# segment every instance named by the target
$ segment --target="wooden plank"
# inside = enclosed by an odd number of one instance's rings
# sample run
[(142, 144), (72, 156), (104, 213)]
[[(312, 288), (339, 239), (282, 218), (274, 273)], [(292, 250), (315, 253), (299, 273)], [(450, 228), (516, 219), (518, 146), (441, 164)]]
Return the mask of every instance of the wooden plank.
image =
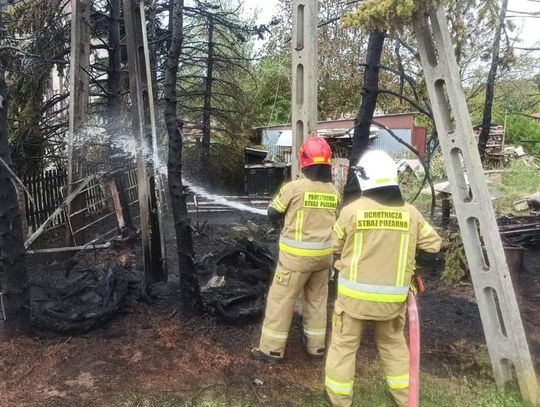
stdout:
[[(60, 202), (60, 185), (59, 181), (60, 175), (58, 170), (57, 169), (53, 169), (51, 173), (52, 173), (52, 200), (54, 207), (58, 206)], [(61, 218), (60, 216), (55, 219), (53, 224), (56, 225), (61, 224)]]
[(128, 194), (126, 192), (124, 188), (125, 180), (127, 180), (126, 174), (122, 173), (115, 176), (114, 179), (118, 193), (118, 196), (121, 208), (122, 209), (125, 228), (122, 232), (124, 236), (132, 236), (136, 235), (136, 229), (133, 222), (130, 211)]
[(36, 230), (39, 226), (39, 224), (38, 213), (39, 209), (37, 197), (38, 193), (38, 189), (37, 185), (38, 185), (37, 175), (35, 174), (36, 173), (32, 174), (32, 192), (33, 196), (35, 196), (34, 202), (32, 205), (32, 214), (34, 227)]
[(95, 176), (91, 176), (83, 180), (75, 190), (71, 192), (64, 201), (53, 213), (26, 241), (24, 246), (27, 248), (39, 237), (56, 216), (64, 210), (82, 190)]
[(45, 186), (46, 206), (47, 210), (46, 213), (48, 217), (54, 210), (54, 208), (52, 196), (53, 190), (52, 192), (53, 187), (52, 182), (52, 175), (50, 170), (45, 171)]
[[(35, 230), (35, 227), (33, 219), (33, 212), (34, 210), (33, 206), (34, 206), (32, 202), (27, 198), (26, 200), (27, 210), (27, 216), (29, 228), (33, 231)], [(27, 176), (24, 181), (31, 195), (33, 196), (33, 181), (31, 176)]]
[(88, 244), (84, 246), (73, 246), (69, 247), (51, 248), (46, 249), (28, 250), (25, 252), (28, 254), (39, 254), (56, 253), (60, 252), (79, 251), (86, 250), (105, 249), (110, 247), (112, 243), (108, 242), (104, 244)]
[[(65, 171), (58, 171), (58, 178), (59, 188), (57, 189), (58, 193), (58, 199), (57, 204), (58, 204), (63, 201), (64, 197), (65, 197), (66, 185), (66, 175)], [(64, 224), (65, 224), (67, 219), (66, 212), (67, 211), (62, 211), (59, 216), (60, 221)]]
[(38, 174), (34, 172), (33, 176), (34, 192), (35, 199), (34, 210), (35, 220), (37, 225), (39, 225), (39, 207), (40, 209), (39, 200), (40, 195), (39, 186), (39, 181)]
[[(52, 169), (51, 172), (51, 198), (52, 204), (55, 208), (57, 205), (57, 187), (58, 189), (57, 182), (57, 173), (56, 169)], [(55, 223), (57, 222), (53, 221), (53, 225), (57, 224)]]
[[(29, 228), (33, 231), (33, 229), (31, 221), (31, 216), (30, 199), (25, 194), (25, 200), (24, 198), (25, 206), (25, 213), (27, 225), (27, 229)], [(30, 194), (30, 186), (28, 182), (28, 178), (23, 181), (24, 182)], [(27, 233), (29, 231), (28, 230), (25, 232)]]
[(110, 192), (114, 210), (116, 214), (117, 221), (119, 233), (125, 228), (125, 223), (122, 206), (120, 200), (120, 198), (116, 183), (113, 178), (107, 182)]

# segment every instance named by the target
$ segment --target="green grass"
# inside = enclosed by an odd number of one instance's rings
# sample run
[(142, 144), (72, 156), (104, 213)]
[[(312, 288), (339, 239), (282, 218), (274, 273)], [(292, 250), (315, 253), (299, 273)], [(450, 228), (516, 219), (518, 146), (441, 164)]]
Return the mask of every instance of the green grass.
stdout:
[(494, 203), (495, 211), (500, 214), (512, 213), (516, 213), (513, 203), (535, 192), (540, 191), (540, 170), (535, 168), (530, 168), (526, 166), (518, 161), (514, 161), (503, 173), (500, 185), (493, 185), (501, 191), (501, 195)]
[[(496, 213), (500, 215), (512, 213), (519, 214), (514, 208), (514, 203), (519, 200), (527, 196), (540, 190), (540, 170), (536, 168), (531, 168), (518, 161), (513, 161), (500, 175), (500, 182), (494, 182), (489, 187), (496, 189), (500, 192), (500, 196), (493, 202)], [(416, 178), (411, 175), (406, 175), (401, 182), (401, 186), (403, 194), (406, 200), (410, 202), (421, 186), (422, 177)], [(429, 213), (431, 202), (431, 196), (427, 194), (420, 194), (417, 199), (413, 204), (424, 214)], [(441, 177), (444, 173), (439, 173), (440, 169), (435, 171), (439, 167), (433, 166), (434, 171), (438, 174), (433, 183), (441, 182)], [(436, 203), (440, 206), (440, 200)]]
[[(289, 387), (278, 394), (274, 394), (276, 399), (262, 387), (247, 387), (236, 389), (232, 389), (224, 385), (204, 387), (189, 394), (181, 395), (156, 395), (134, 394), (123, 396), (114, 405), (118, 407), (196, 407), (255, 406), (259, 405), (272, 406), (309, 406), (318, 407), (329, 406), (322, 395), (322, 381), (319, 388), (302, 388), (293, 383)], [(421, 379), (421, 407), (518, 407), (523, 405), (518, 391), (514, 390), (503, 393), (497, 391), (494, 384), (489, 381), (475, 379), (465, 376), (458, 377), (450, 374), (443, 368), (438, 376), (432, 373), (423, 373)], [(353, 406), (388, 407), (394, 406), (378, 368), (372, 367), (363, 370), (357, 378), (355, 389), (355, 397)]]
[(418, 178), (410, 174), (406, 174), (408, 175), (403, 176), (400, 183), (400, 187), (402, 191), (403, 196), (406, 201), (415, 205), (420, 212), (424, 214), (429, 214), (431, 206), (431, 195), (422, 193), (419, 194), (414, 202), (412, 200), (417, 194), (420, 189), (424, 188), (429, 186), (429, 184), (422, 185), (423, 177), (421, 173)]

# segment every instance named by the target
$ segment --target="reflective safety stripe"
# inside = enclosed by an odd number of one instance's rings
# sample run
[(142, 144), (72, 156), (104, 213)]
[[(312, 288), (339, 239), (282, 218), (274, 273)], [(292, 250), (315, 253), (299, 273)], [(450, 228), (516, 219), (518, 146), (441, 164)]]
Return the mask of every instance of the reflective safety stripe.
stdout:
[(321, 242), (302, 242), (291, 240), (280, 236), (279, 248), (283, 251), (292, 254), (300, 256), (310, 257), (323, 256), (332, 254), (331, 241)]
[(406, 375), (394, 376), (386, 376), (386, 380), (390, 389), (395, 390), (401, 389), (405, 389), (409, 387), (409, 374), (404, 374)]
[(358, 265), (362, 252), (364, 236), (363, 232), (356, 232), (354, 238), (353, 252), (353, 256), (351, 260), (350, 269), (350, 281), (358, 281)]
[(299, 242), (302, 240), (303, 226), (304, 218), (304, 214), (303, 210), (299, 210), (296, 215), (295, 237), (295, 240)]
[(322, 163), (331, 164), (331, 158), (329, 157), (313, 157), (312, 159), (314, 163), (318, 163), (318, 164)]
[(349, 381), (341, 382), (333, 379), (328, 376), (325, 376), (325, 384), (326, 388), (336, 394), (347, 395), (352, 394), (354, 381), (353, 380)]
[(380, 179), (376, 179), (375, 182), (378, 185), (383, 185), (396, 184), (398, 183), (398, 179), (396, 178), (382, 178)]
[(262, 334), (267, 337), (274, 341), (279, 342), (286, 342), (288, 337), (288, 332), (284, 332), (274, 331), (266, 327), (262, 327)]
[(408, 287), (399, 287), (387, 285), (377, 285), (353, 282), (348, 280), (344, 278), (339, 278), (339, 284), (343, 286), (356, 291), (360, 291), (372, 293), (389, 294), (397, 295), (404, 294), (408, 293)]
[(330, 240), (323, 242), (301, 242), (285, 238), (286, 237), (280, 237), (280, 243), (283, 243), (289, 246), (302, 249), (324, 249), (331, 248), (332, 243), (331, 240)]
[(280, 242), (279, 245), (280, 250), (284, 251), (284, 252), (299, 256), (310, 257), (324, 256), (332, 254), (332, 248), (324, 249), (304, 249), (293, 247), (284, 243)]
[(420, 233), (422, 237), (426, 237), (427, 236), (433, 232), (433, 228), (431, 226), (428, 222), (425, 222), (421, 229)]
[(309, 328), (304, 327), (304, 333), (306, 336), (313, 337), (320, 337), (324, 338), (326, 335), (326, 328), (317, 329)]
[(401, 287), (405, 284), (405, 278), (408, 260), (408, 255), (410, 235), (407, 233), (402, 233), (401, 238), (399, 255), (397, 267), (396, 286)]
[(277, 210), (282, 213), (286, 211), (286, 207), (277, 196), (272, 203), (272, 204), (275, 208)]
[(334, 230), (337, 236), (340, 240), (342, 240), (344, 236), (344, 232), (341, 228), (338, 223), (335, 223), (334, 228)]
[(399, 287), (384, 285), (377, 285), (358, 283), (350, 281), (344, 278), (339, 278), (338, 283), (338, 292), (343, 295), (353, 298), (369, 301), (397, 303), (406, 301), (409, 288), (407, 287)]

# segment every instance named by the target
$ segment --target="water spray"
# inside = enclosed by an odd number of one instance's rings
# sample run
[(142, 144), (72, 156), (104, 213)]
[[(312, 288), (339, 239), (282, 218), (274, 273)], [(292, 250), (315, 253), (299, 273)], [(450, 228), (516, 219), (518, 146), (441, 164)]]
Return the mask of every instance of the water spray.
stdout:
[[(90, 140), (100, 143), (104, 143), (108, 142), (114, 150), (123, 152), (120, 156), (135, 158), (138, 150), (144, 159), (152, 163), (156, 176), (167, 177), (167, 165), (160, 159), (156, 146), (152, 151), (136, 142), (134, 138), (129, 130), (124, 131), (116, 129), (113, 134), (107, 131), (106, 124), (98, 120), (89, 123), (80, 130), (81, 136), (78, 142), (82, 148), (85, 144), (84, 140)], [(266, 210), (257, 208), (244, 204), (230, 201), (222, 196), (208, 192), (205, 188), (198, 186), (183, 178), (184, 185), (190, 188), (192, 192), (205, 198), (217, 204), (223, 205), (237, 210), (265, 216)]]
[(196, 194), (204, 197), (205, 198), (218, 204), (242, 211), (265, 216), (267, 210), (255, 208), (241, 203), (236, 202), (232, 202), (228, 200), (222, 196), (210, 193), (203, 188), (195, 185), (190, 182), (186, 180), (183, 180), (184, 185), (188, 187), (192, 191)]

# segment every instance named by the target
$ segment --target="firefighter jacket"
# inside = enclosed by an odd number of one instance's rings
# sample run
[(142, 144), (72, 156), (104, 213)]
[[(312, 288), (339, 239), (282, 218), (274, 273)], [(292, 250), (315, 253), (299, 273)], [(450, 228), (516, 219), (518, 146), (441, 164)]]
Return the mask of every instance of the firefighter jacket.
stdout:
[(279, 241), (280, 252), (279, 257), (279, 264), (284, 268), (291, 271), (308, 272), (320, 271), (331, 267), (332, 259), (332, 243), (331, 236), (336, 217), (336, 213), (339, 202), (339, 193), (332, 183), (312, 180), (305, 178), (286, 183), (271, 203), (270, 207), (284, 214), (284, 222)]
[(415, 269), (415, 260), (417, 248), (428, 252), (439, 252), (442, 240), (415, 207), (407, 203), (402, 206), (386, 206), (366, 197), (362, 197), (343, 208), (333, 230), (333, 251), (341, 256), (335, 267), (339, 271), (337, 304), (350, 316), (357, 319), (390, 320), (405, 312), (406, 302), (411, 279)]

